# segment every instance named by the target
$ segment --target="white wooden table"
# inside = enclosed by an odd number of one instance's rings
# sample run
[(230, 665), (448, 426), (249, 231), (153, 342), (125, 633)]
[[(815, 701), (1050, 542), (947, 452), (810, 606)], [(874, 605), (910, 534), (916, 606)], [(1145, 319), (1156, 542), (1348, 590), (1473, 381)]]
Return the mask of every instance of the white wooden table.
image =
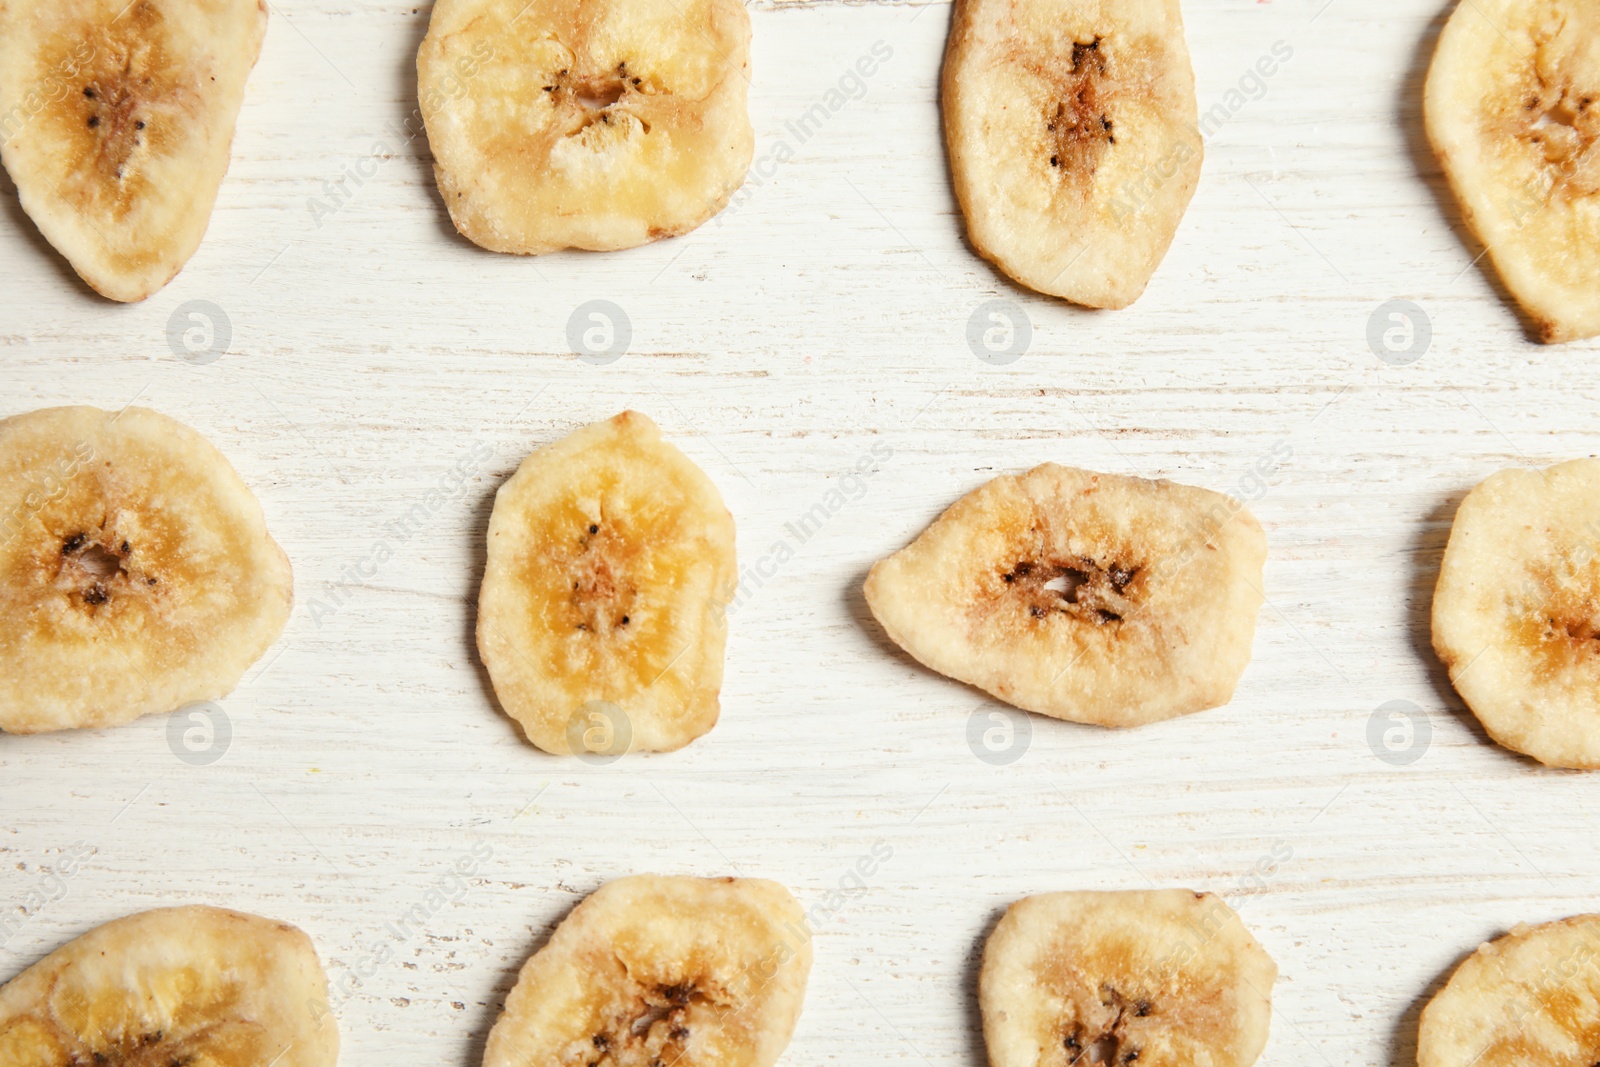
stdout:
[[(935, 91), (948, 5), (792, 3), (753, 8), (757, 157), (795, 150), (725, 216), (687, 237), (616, 255), (492, 256), (457, 238), (434, 192), (426, 144), (394, 133), (414, 105), (413, 56), (429, 11), (362, 0), (279, 0), (243, 109), (231, 169), (204, 245), (175, 283), (140, 306), (110, 305), (79, 284), (0, 187), (0, 415), (64, 403), (151, 405), (205, 432), (252, 484), (296, 569), (297, 608), (282, 642), (223, 704), (232, 739), (215, 763), (180, 761), (161, 717), (106, 731), (0, 740), (0, 921), (37, 889), (49, 897), (0, 948), (0, 979), (101, 921), (148, 907), (201, 900), (291, 920), (312, 933), (335, 982), (346, 1064), (474, 1067), (517, 968), (575, 902), (608, 878), (643, 871), (772, 876), (819, 917), (811, 995), (785, 1064), (982, 1064), (973, 988), (981, 940), (1008, 901), (1047, 889), (1176, 885), (1226, 892), (1281, 967), (1267, 1065), (1410, 1064), (1418, 1009), (1462, 954), (1513, 924), (1600, 908), (1597, 779), (1541, 769), (1488, 743), (1428, 650), (1429, 597), (1454, 505), (1492, 470), (1595, 453), (1600, 345), (1532, 345), (1465, 235), (1420, 131), (1419, 89), (1444, 12), (1435, 0), (1191, 0), (1186, 11), (1202, 110), (1225, 104), (1194, 203), (1148, 293), (1128, 312), (1088, 313), (1013, 288), (965, 246), (942, 155)], [(975, 484), (1047, 459), (1249, 494), (1272, 543), (1254, 661), (1230, 707), (1122, 734), (1032, 717), (1027, 750), (1007, 765), (976, 757), (967, 730), (995, 706), (913, 664), (875, 629), (858, 590), (865, 570)], [(529, 449), (627, 406), (647, 412), (717, 481), (738, 521), (741, 563), (754, 564), (875, 445), (892, 455), (733, 617), (721, 725), (685, 751), (597, 766), (541, 755), (497, 708), (473, 646), (474, 603), (493, 491)], [(582, 362), (566, 344), (568, 316), (589, 299), (613, 300), (632, 324), (628, 352), (609, 366)], [(1027, 352), (1005, 366), (978, 360), (965, 336), (973, 309), (996, 297), (1023, 307), (1033, 329)], [(1378, 359), (1366, 340), (1370, 317), (1393, 297), (1416, 301), (1431, 321), (1431, 347), (1405, 366)], [(231, 325), (229, 351), (206, 365), (175, 357), (167, 322), (190, 300), (214, 302)], [(1368, 740), (1374, 710), (1397, 699), (1416, 705), (1432, 733), (1408, 764), (1378, 758)], [(881, 40), (893, 57), (804, 144), (786, 129)], [(383, 532), (465, 460), (471, 477), (407, 540)], [(335, 214), (314, 219), (309, 201), (357, 166), (370, 174)], [(1251, 98), (1227, 95), (1278, 41), (1293, 55)], [(893, 850), (864, 892), (829, 898), (873, 847)], [(388, 537), (396, 555), (367, 581), (342, 576)], [(448, 874), (456, 858), (486, 845), (493, 855), (463, 889)], [(424, 931), (398, 938), (388, 925), (421, 904)], [(70, 881), (46, 874), (76, 847), (86, 856)], [(1268, 456), (1264, 491), (1245, 479)]]

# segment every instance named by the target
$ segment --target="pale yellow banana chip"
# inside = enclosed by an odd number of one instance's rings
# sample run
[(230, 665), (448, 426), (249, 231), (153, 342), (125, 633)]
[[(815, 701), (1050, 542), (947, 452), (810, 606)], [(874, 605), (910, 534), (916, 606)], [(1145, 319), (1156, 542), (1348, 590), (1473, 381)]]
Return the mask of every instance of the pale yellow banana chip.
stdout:
[(267, 532), (260, 505), (225, 458), (196, 432), (161, 414), (133, 407), (114, 414), (86, 406), (39, 410), (0, 421), (0, 730), (22, 733), (112, 725), (225, 695), (282, 632), (293, 604), (289, 561)]
[(1421, 1013), (1418, 1038), (1417, 1067), (1586, 1067), (1600, 1060), (1600, 915), (1583, 915), (1535, 926), (1519, 925), (1508, 934), (1482, 946), (1463, 962)]
[(1022, 475), (997, 477), (960, 499), (910, 545), (872, 567), (864, 588), (869, 607), (893, 640), (926, 666), (1025, 709), (1078, 722), (1130, 727), (1227, 703), (1250, 657), (1267, 547), (1259, 522), (1239, 503), (1221, 494), (1186, 486), (1044, 464)]
[(957, 0), (943, 69), (943, 119), (954, 184), (974, 247), (1012, 278), (1037, 291), (1094, 307), (1123, 308), (1139, 297), (1165, 254), (1197, 185), (1203, 155), (1193, 77), (1178, 0)]
[(1600, 333), (1600, 7), (1591, 0), (1473, 0), (1459, 4), (1441, 33), (1424, 91), (1427, 133), (1468, 223), (1485, 246), (1510, 292), (1533, 320), (1540, 340), (1559, 343)]
[(12, 1067), (332, 1067), (336, 1063), (339, 1043), (336, 1025), (328, 1007), (326, 978), (309, 938), (293, 926), (252, 915), (208, 907), (192, 906), (147, 911), (105, 924), (52, 953), (0, 989), (0, 1065)]
[(266, 4), (257, 0), (0, 0), (0, 155), (27, 212), (43, 234), (93, 289), (112, 300), (135, 301), (148, 297), (178, 273), (200, 244), (230, 158), (231, 143), (247, 77), (259, 54), (267, 18)]
[(812, 959), (811, 935), (801, 910), (788, 890), (774, 882), (754, 879), (642, 876), (612, 880), (579, 904), (524, 967), (488, 1040), (483, 1067), (526, 1067), (531, 1064), (619, 1067), (771, 1067), (787, 1045), (800, 1015)]
[(677, 749), (709, 731), (717, 723), (726, 636), (725, 609), (736, 581), (733, 520), (711, 480), (644, 416), (630, 411), (584, 428), (531, 454), (498, 493), (489, 526), (487, 563), (479, 600), (478, 645), (501, 703), (535, 745), (548, 752), (608, 755)]
[(750, 22), (740, 0), (438, 0), (417, 58), (420, 104), (433, 154), (439, 191), (459, 232), (492, 251), (534, 254), (565, 248), (615, 250), (685, 233), (714, 216), (742, 183), (753, 156), (754, 139), (747, 112)]
[(1542, 470), (1509, 469), (1492, 475), (1468, 494), (1457, 511), (1435, 590), (1432, 617), (1433, 643), (1460, 695), (1496, 742), (1556, 767), (1600, 768), (1600, 460), (1582, 458)]
[(1269, 1035), (1271, 991), (1278, 969), (1228, 905), (1215, 895), (1176, 890), (1054, 893), (1024, 899), (1011, 906), (986, 942), (979, 982), (979, 998), (990, 1067), (1250, 1067), (1258, 1058)]

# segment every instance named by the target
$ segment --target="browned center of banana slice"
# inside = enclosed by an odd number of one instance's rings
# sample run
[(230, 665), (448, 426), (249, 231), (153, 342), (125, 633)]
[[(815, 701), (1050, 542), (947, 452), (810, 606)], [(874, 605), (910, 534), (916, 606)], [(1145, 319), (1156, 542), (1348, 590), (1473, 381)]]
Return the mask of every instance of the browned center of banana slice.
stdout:
[(687, 1054), (693, 1038), (718, 1025), (719, 1018), (737, 1009), (738, 998), (733, 991), (713, 983), (641, 984), (621, 969), (612, 976), (618, 985), (607, 994), (614, 1008), (590, 1027), (594, 1032), (588, 1036), (587, 1047), (603, 1061), (608, 1055), (615, 1064), (645, 1067), (652, 1063), (675, 1063)]
[(0, 989), (0, 1063), (7, 1067), (298, 1067), (333, 1067), (339, 1040), (331, 1014), (318, 1008), (327, 1000), (326, 981), (309, 939), (297, 928), (255, 916), (205, 907), (160, 909), (116, 920), (57, 950)]
[[(558, 122), (563, 136), (574, 137), (595, 122), (607, 124), (627, 118), (638, 120), (643, 132), (648, 132), (648, 124), (637, 112), (649, 113), (650, 102), (642, 98), (671, 95), (652, 73), (649, 82), (630, 69), (625, 58), (612, 67), (597, 69), (586, 54), (576, 55), (563, 52), (564, 57), (570, 55), (566, 65), (547, 75), (541, 91), (548, 94), (548, 100), (561, 116)], [(671, 107), (675, 102), (666, 100), (661, 102)]]
[(1053, 613), (1066, 614), (1078, 621), (1100, 626), (1122, 622), (1136, 611), (1138, 590), (1132, 587), (1143, 567), (1114, 561), (1103, 564), (1088, 556), (1080, 556), (1067, 561), (1051, 558), (1040, 561), (1024, 558), (1000, 578), (1008, 587), (1008, 608), (1021, 604), (1032, 618), (1042, 619)]
[[(1055, 150), (1051, 157), (1051, 166), (1063, 169), (1067, 175), (1091, 175), (1105, 150), (1115, 143), (1114, 124), (1108, 113), (1110, 101), (1103, 99), (1107, 72), (1105, 56), (1101, 51), (1102, 36), (1097, 35), (1088, 43), (1072, 42), (1070, 60), (1063, 71), (1058, 68), (1040, 69), (1040, 75), (1056, 84), (1054, 109), (1046, 106), (1046, 131), (1051, 134)], [(1087, 195), (1089, 183), (1083, 182), (1082, 192)]]
[(1569, 199), (1587, 197), (1600, 191), (1600, 154), (1592, 150), (1600, 136), (1600, 109), (1595, 106), (1600, 94), (1600, 49), (1592, 37), (1600, 28), (1600, 17), (1589, 14), (1590, 27), (1568, 26), (1569, 19), (1547, 17), (1531, 31), (1532, 61), (1520, 83), (1521, 92), (1515, 106), (1497, 116), (1505, 125), (1506, 132), (1531, 146), (1550, 166), (1545, 174), (1556, 193)]
[[(61, 549), (61, 562), (54, 585), (72, 594), (72, 602), (92, 611), (107, 603), (115, 594), (120, 600), (129, 590), (137, 591), (135, 578), (131, 578), (125, 563), (132, 559), (133, 549), (130, 541), (118, 539), (112, 518), (110, 529), (97, 530), (92, 541), (89, 533), (80, 530), (67, 538)], [(159, 578), (148, 574), (143, 580), (150, 586), (159, 584)], [(104, 546), (107, 541), (115, 547), (109, 549)]]
[[(150, 507), (151, 501), (143, 496), (119, 504), (100, 478), (86, 477), (74, 481), (40, 516), (47, 527), (28, 539), (30, 552), (0, 553), (12, 600), (37, 599), (45, 603), (33, 616), (56, 641), (77, 643), (92, 634), (130, 641), (153, 637), (166, 628), (160, 620), (177, 606), (192, 601), (193, 588), (213, 578), (194, 556), (166, 550), (185, 541), (185, 532), (174, 523), (175, 516)], [(184, 634), (181, 648), (171, 648), (170, 664), (197, 650), (202, 635)]]
[(1114, 636), (1094, 633), (1100, 628), (1140, 622), (1139, 611), (1154, 576), (1147, 546), (1142, 548), (1115, 524), (1089, 521), (1084, 509), (1067, 500), (1040, 500), (1030, 514), (1014, 516), (1025, 521), (1001, 523), (995, 531), (1010, 541), (999, 562), (983, 579), (983, 592), (975, 606), (984, 627), (1022, 627), (1057, 626), (1066, 627), (1073, 643), (1110, 641)]
[[(193, 1029), (192, 1020), (175, 1020), (169, 1029), (149, 1028), (113, 996), (101, 1003), (69, 1002), (52, 1005), (49, 1019), (26, 1017), (15, 1021), (0, 1034), (0, 1061), (11, 1067), (171, 1067), (175, 1064), (225, 1067), (251, 1067), (269, 1062), (276, 1050), (270, 1049), (263, 1028), (249, 1021), (225, 1019)], [(226, 1002), (195, 1004), (187, 1014), (201, 1018), (227, 1011)], [(88, 1059), (74, 1049), (86, 1049)]]
[(175, 136), (167, 116), (182, 113), (191, 90), (177, 77), (165, 43), (164, 16), (151, 0), (139, 0), (100, 30), (92, 58), (74, 81), (82, 89), (67, 96), (74, 105), (44, 112), (56, 128), (54, 135), (78, 161), (63, 183), (63, 193), (86, 204), (93, 214), (122, 219), (135, 199), (148, 190), (150, 178), (144, 165), (157, 139)]
[(565, 600), (570, 628), (598, 634), (624, 629), (632, 624), (638, 596), (633, 577), (642, 554), (640, 546), (621, 534), (614, 523), (589, 523), (583, 530), (569, 555), (558, 546), (552, 554), (557, 557), (557, 567), (571, 576), (572, 594)]
[(1066, 1027), (1066, 1034), (1061, 1043), (1063, 1052), (1069, 1064), (1084, 1061), (1090, 1064), (1128, 1064), (1139, 1060), (1146, 1043), (1140, 1030), (1162, 1025), (1160, 1021), (1142, 1023), (1152, 1015), (1153, 1005), (1147, 995), (1136, 993), (1130, 997), (1111, 983), (1103, 983), (1093, 995), (1085, 995), (1086, 990), (1076, 989), (1067, 994), (1073, 1001), (1072, 1020)]
[(1533, 653), (1533, 676), (1545, 685), (1578, 670), (1600, 684), (1600, 563), (1592, 559), (1582, 563), (1564, 559), (1533, 561), (1528, 567), (1525, 586), (1514, 592), (1508, 603), (1512, 639)]

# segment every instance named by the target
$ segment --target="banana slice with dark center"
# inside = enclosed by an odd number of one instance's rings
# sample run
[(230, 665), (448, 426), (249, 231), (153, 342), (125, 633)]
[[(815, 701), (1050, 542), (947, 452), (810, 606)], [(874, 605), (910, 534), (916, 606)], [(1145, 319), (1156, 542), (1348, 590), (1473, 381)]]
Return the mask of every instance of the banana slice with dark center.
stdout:
[(1460, 4), (1441, 33), (1425, 88), (1424, 108), (1428, 135), (1469, 224), (1482, 241), (1509, 290), (1533, 320), (1541, 341), (1560, 342), (1600, 334), (1600, 84), (1600, 10), (1589, 0), (1475, 0)]
[(641, 414), (628, 412), (587, 427), (533, 453), (497, 494), (488, 535), (488, 558), (479, 601), (478, 645), (500, 701), (538, 747), (554, 754), (674, 750), (709, 731), (718, 719), (726, 630), (724, 612), (735, 582), (734, 522), (709, 478)]
[(248, 75), (259, 54), (267, 17), (262, 0), (8, 0), (0, 6), (0, 154), (27, 212), (44, 235), (98, 293), (119, 301), (140, 301), (166, 284), (183, 267), (200, 243), (230, 157), (231, 142)]
[(483, 1067), (524, 1067), (529, 1063), (611, 1067), (772, 1067), (787, 1046), (801, 1011), (811, 963), (811, 934), (793, 896), (777, 883), (756, 879), (669, 877), (643, 875), (611, 881), (579, 904), (523, 969), (488, 1040)]
[(1433, 643), (1463, 699), (1496, 742), (1557, 767), (1600, 768), (1600, 518), (1600, 460), (1582, 458), (1542, 470), (1505, 470), (1492, 475), (1468, 494), (1457, 511), (1435, 590), (1432, 617)]
[(268, 533), (260, 505), (225, 458), (193, 430), (150, 410), (131, 408), (118, 413), (75, 407), (42, 410), (0, 421), (0, 729), (22, 733), (113, 725), (194, 701), (221, 698), (281, 634), (293, 604), (289, 561)]
[(460, 233), (493, 251), (533, 254), (565, 248), (619, 250), (695, 229), (722, 208), (744, 179), (755, 145), (747, 111), (750, 22), (737, 0), (438, 0), (418, 56), (419, 94), (441, 195)]
[(872, 567), (864, 589), (871, 611), (894, 640), (929, 668), (973, 685), (1021, 708), (1079, 722), (1128, 727), (1227, 703), (1250, 657), (1266, 550), (1262, 528), (1242, 505), (1209, 490), (1045, 464), (1019, 476), (996, 477), (953, 505), (909, 546)]
[(1170, 244), (1198, 180), (1204, 148), (1198, 130), (1194, 83), (1177, 0), (957, 0), (943, 73), (944, 124), (954, 183), (974, 246), (1010, 276), (1037, 291), (1096, 307), (1124, 308), (1141, 294)]
[(986, 943), (979, 983), (979, 997), (990, 1067), (1251, 1067), (1266, 1044), (1270, 1019), (1270, 995), (1278, 968), (1220, 897), (1183, 890), (1140, 892), (1070, 892), (1029, 897), (1011, 906)]

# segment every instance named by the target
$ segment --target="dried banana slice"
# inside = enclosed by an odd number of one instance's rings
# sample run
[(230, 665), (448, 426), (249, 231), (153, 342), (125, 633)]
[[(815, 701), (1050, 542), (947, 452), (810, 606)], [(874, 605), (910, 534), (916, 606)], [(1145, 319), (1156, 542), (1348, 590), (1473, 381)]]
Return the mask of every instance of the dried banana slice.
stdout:
[(282, 632), (292, 604), (292, 576), (287, 559), (268, 533), (259, 504), (224, 457), (193, 430), (152, 411), (132, 407), (116, 414), (84, 406), (41, 410), (0, 421), (0, 730), (21, 733), (114, 725), (190, 702), (223, 697)]
[(942, 86), (944, 123), (954, 185), (974, 247), (1009, 276), (1035, 290), (1093, 307), (1123, 308), (1140, 296), (1166, 252), (1198, 182), (1203, 153), (1193, 77), (1178, 0), (957, 0), (945, 61)]
[(18, 190), (22, 206), (48, 240), (96, 292), (118, 301), (142, 301), (180, 272), (201, 241), (230, 158), (231, 143), (247, 77), (258, 57), (268, 16), (263, 0), (3, 0), (0, 4), (0, 157)]
[(191, 906), (148, 911), (105, 924), (54, 952), (0, 989), (0, 1063), (10, 1067), (78, 1067), (89, 1064), (122, 1067), (334, 1067), (339, 1045), (336, 1025), (327, 1005), (327, 981), (310, 939), (296, 927), (252, 915), (209, 907)]
[(1600, 460), (1582, 458), (1542, 470), (1504, 469), (1470, 491), (1457, 511), (1435, 589), (1432, 618), (1433, 643), (1460, 695), (1496, 742), (1556, 767), (1600, 768)]
[(1418, 1067), (1562, 1067), (1600, 1063), (1600, 915), (1583, 915), (1535, 926), (1518, 925), (1507, 935), (1483, 945), (1460, 966), (1422, 1012), (1418, 1031)]
[(789, 892), (775, 882), (750, 879), (643, 876), (612, 880), (580, 903), (525, 965), (488, 1040), (483, 1067), (525, 1067), (529, 1064), (707, 1067), (771, 1067), (786, 1048), (800, 1014), (811, 963), (811, 938), (803, 913)]
[(437, 0), (417, 61), (421, 110), (433, 152), (439, 191), (459, 232), (482, 247), (501, 252), (536, 254), (564, 248), (615, 250), (689, 232), (716, 214), (742, 183), (753, 156), (754, 137), (747, 111), (750, 21), (738, 0)]
[(864, 586), (870, 609), (895, 642), (927, 666), (1024, 709), (1078, 722), (1127, 727), (1226, 704), (1250, 657), (1266, 552), (1265, 535), (1254, 517), (1235, 500), (1204, 489), (1044, 464), (1022, 475), (998, 477), (963, 497), (907, 547), (873, 566)]
[(1125, 1067), (1250, 1067), (1268, 1040), (1271, 990), (1277, 975), (1276, 965), (1220, 897), (1183, 890), (1054, 893), (1027, 898), (1011, 906), (986, 943), (979, 983), (979, 1001), (991, 1067)]
[(1425, 86), (1424, 113), (1429, 138), (1462, 209), (1464, 219), (1485, 245), (1508, 289), (1534, 322), (1538, 337), (1549, 344), (1600, 334), (1600, 84), (1600, 9), (1590, 0), (1475, 0), (1458, 6), (1441, 33)]
[(726, 632), (724, 610), (736, 582), (733, 520), (709, 478), (639, 413), (627, 411), (605, 422), (589, 425), (531, 454), (498, 492), (488, 532), (488, 558), (479, 601), (478, 645), (502, 705), (540, 749), (557, 754), (672, 750), (710, 731), (718, 719)]

